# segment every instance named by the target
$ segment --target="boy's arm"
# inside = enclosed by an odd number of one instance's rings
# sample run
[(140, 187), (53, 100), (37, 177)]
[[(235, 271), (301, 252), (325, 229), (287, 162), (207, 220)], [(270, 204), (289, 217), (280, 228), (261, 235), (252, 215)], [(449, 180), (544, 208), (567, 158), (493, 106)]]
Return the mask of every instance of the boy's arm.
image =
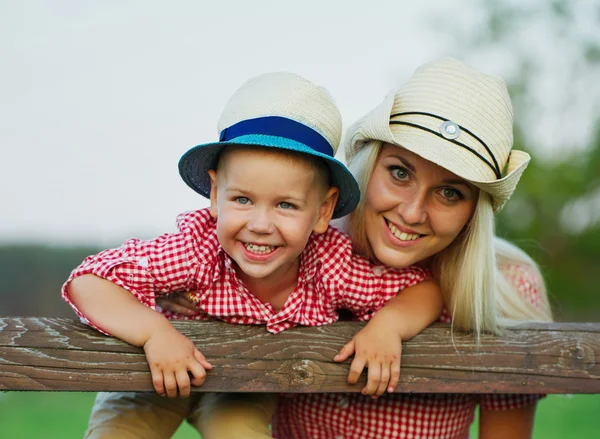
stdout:
[(398, 383), (400, 373), (401, 343), (415, 336), (432, 323), (439, 317), (443, 306), (443, 300), (438, 286), (433, 280), (426, 280), (404, 290), (388, 301), (384, 307), (378, 311), (365, 327), (355, 335), (353, 339), (345, 345), (333, 359), (338, 362), (344, 361), (355, 352), (355, 357), (351, 365), (348, 383), (355, 384), (360, 376), (364, 367), (368, 367), (368, 383), (362, 390), (362, 394), (378, 396), (382, 395), (385, 391), (393, 392)]
[(180, 396), (184, 397), (189, 395), (190, 387), (189, 370), (193, 376), (192, 385), (201, 385), (206, 377), (205, 369), (211, 369), (211, 365), (195, 347), (191, 341), (177, 331), (166, 318), (141, 303), (127, 290), (107, 280), (90, 274), (77, 277), (68, 284), (68, 293), (72, 301), (93, 324), (116, 337), (133, 345), (143, 347), (151, 370), (154, 387), (160, 395), (176, 396), (178, 387)]

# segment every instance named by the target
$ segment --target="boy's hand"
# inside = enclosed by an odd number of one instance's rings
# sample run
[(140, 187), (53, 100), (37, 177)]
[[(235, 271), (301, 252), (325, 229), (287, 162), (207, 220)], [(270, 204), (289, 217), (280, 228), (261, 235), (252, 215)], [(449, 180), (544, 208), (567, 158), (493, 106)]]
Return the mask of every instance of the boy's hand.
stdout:
[(198, 387), (204, 382), (206, 375), (206, 370), (211, 370), (212, 366), (190, 340), (172, 327), (167, 329), (163, 327), (153, 333), (143, 346), (151, 370), (154, 387), (158, 394), (172, 398), (178, 395), (183, 398), (190, 395), (190, 377), (188, 370), (192, 377), (191, 384)]
[(374, 318), (346, 344), (342, 348), (334, 358), (336, 362), (343, 362), (355, 352), (355, 357), (352, 362), (347, 383), (356, 384), (365, 366), (368, 368), (368, 379), (367, 384), (362, 390), (362, 394), (369, 395), (374, 399), (380, 396), (386, 391), (393, 393), (399, 381), (402, 346), (401, 336), (389, 330), (395, 326), (390, 325), (382, 314), (379, 318)]

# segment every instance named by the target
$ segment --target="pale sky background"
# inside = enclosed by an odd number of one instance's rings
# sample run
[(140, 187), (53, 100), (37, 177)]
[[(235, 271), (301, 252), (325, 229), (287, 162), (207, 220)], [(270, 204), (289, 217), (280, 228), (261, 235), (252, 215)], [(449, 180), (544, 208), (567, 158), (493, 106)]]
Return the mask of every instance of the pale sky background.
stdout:
[[(175, 217), (180, 212), (208, 205), (181, 181), (177, 169), (178, 158), (191, 146), (217, 140), (216, 124), (225, 102), (242, 83), (258, 73), (281, 70), (295, 72), (330, 90), (342, 111), (345, 127), (379, 103), (391, 86), (406, 80), (418, 65), (445, 55), (455, 56), (487, 72), (510, 78), (515, 74), (515, 53), (531, 55), (540, 67), (540, 76), (530, 90), (532, 105), (539, 110), (522, 122), (532, 125), (529, 131), (542, 159), (582, 147), (589, 136), (600, 99), (597, 73), (587, 71), (572, 42), (589, 39), (600, 42), (598, 5), (594, 0), (573, 2), (577, 25), (553, 32), (546, 16), (536, 16), (515, 31), (503, 46), (478, 50), (460, 42), (481, 27), (484, 15), (477, 0), (447, 1), (234, 0), (230, 1), (0, 0), (0, 242), (37, 242), (62, 245), (80, 244), (116, 245), (129, 236), (150, 237), (173, 230)], [(546, 0), (519, 1), (534, 10)]]

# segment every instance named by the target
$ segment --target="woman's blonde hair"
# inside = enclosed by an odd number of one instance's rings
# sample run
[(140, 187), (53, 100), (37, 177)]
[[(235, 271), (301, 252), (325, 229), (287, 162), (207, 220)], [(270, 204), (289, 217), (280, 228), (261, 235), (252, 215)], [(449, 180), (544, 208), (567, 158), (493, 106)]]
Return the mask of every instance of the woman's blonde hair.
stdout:
[[(452, 324), (455, 328), (474, 332), (477, 337), (483, 332), (499, 333), (502, 327), (507, 327), (525, 321), (551, 321), (552, 317), (542, 276), (536, 263), (524, 252), (514, 245), (495, 236), (495, 222), (490, 195), (480, 190), (474, 215), (460, 234), (449, 246), (433, 257), (432, 264), (433, 277), (439, 282), (446, 305), (452, 317)], [(361, 191), (361, 200), (358, 206), (348, 218), (346, 227), (352, 239), (355, 251), (374, 261), (376, 257), (368, 241), (365, 225), (365, 216), (366, 190), (382, 147), (382, 141), (370, 141), (349, 157), (349, 168), (357, 180)], [(533, 304), (517, 291), (515, 287), (502, 273), (500, 266), (514, 265), (528, 272), (538, 280), (539, 303)]]

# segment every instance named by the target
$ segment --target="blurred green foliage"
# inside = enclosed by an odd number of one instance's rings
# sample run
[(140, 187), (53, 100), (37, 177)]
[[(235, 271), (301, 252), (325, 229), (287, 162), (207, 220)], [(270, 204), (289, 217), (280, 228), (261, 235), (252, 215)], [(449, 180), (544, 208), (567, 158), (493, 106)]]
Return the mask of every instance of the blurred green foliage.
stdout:
[[(498, 217), (498, 234), (520, 246), (540, 264), (558, 317), (563, 320), (598, 320), (600, 314), (600, 222), (593, 217), (595, 203), (600, 203), (600, 147), (600, 123), (595, 136), (584, 151), (549, 160), (533, 159), (524, 174), (513, 197)], [(530, 150), (524, 143), (522, 134), (516, 129), (515, 149)]]
[[(0, 392), (0, 421), (3, 437), (10, 438), (24, 438), (69, 439), (81, 438), (86, 427), (95, 394), (89, 393), (65, 392), (61, 393), (53, 392)], [(598, 430), (596, 418), (600, 408), (600, 395), (552, 395), (542, 400), (538, 406), (533, 439), (593, 438), (597, 436)], [(188, 423), (183, 423), (172, 439), (199, 439), (198, 433)], [(477, 427), (475, 422), (471, 430), (472, 437), (476, 438)]]

